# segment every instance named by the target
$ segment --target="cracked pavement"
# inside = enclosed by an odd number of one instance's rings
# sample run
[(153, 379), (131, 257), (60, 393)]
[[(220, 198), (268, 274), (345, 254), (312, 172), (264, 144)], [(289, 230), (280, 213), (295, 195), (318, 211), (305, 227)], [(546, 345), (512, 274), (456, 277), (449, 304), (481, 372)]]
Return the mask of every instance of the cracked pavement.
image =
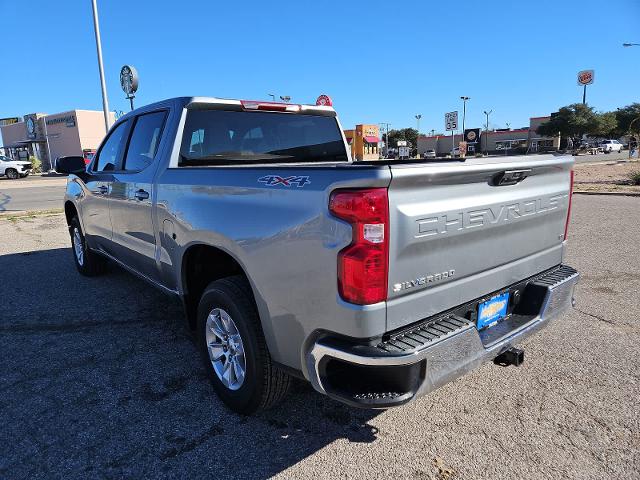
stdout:
[(575, 196), (567, 262), (581, 271), (582, 279), (576, 291), (577, 308), (525, 343), (526, 361), (523, 367), (502, 368), (489, 364), (409, 405), (383, 412), (355, 410), (321, 396), (302, 383), (281, 406), (249, 419), (229, 412), (215, 397), (195, 348), (183, 326), (181, 308), (169, 298), (114, 266), (104, 277), (88, 279), (76, 274), (62, 215), (0, 221), (0, 278), (4, 293), (0, 308), (0, 477), (4, 479), (31, 478), (321, 478), (355, 478), (476, 479), (639, 478), (640, 466), (640, 322), (640, 198)]

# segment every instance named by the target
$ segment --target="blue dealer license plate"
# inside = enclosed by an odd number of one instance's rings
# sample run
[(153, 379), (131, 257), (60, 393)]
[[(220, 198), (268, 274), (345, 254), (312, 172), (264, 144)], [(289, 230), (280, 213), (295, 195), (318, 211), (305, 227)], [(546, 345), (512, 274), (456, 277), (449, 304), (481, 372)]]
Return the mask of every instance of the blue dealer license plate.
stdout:
[(485, 302), (481, 303), (478, 307), (477, 329), (480, 330), (496, 323), (506, 315), (509, 301), (509, 291), (500, 295), (498, 295)]

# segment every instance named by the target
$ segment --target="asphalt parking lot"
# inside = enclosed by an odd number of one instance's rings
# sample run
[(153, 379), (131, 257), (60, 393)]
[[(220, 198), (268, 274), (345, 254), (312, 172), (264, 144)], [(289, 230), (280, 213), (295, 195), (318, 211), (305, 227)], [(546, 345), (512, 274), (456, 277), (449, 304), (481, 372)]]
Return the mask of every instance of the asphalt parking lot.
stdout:
[(576, 309), (524, 344), (527, 357), (524, 367), (501, 368), (490, 364), (407, 406), (382, 412), (357, 410), (336, 403), (300, 384), (284, 404), (250, 419), (228, 412), (213, 394), (194, 345), (183, 327), (181, 309), (167, 297), (113, 266), (106, 276), (87, 280), (75, 272), (62, 215), (0, 220), (0, 350), (3, 356), (0, 365), (0, 478), (268, 478), (276, 475), (283, 478), (548, 479), (640, 479), (640, 254), (640, 197), (575, 196), (567, 262), (581, 272)]

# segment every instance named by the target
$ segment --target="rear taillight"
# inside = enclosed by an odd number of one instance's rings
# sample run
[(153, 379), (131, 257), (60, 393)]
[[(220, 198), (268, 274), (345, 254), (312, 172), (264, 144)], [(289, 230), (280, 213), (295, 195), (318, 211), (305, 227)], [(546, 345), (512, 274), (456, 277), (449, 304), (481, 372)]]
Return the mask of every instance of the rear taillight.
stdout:
[(570, 187), (569, 192), (568, 207), (566, 220), (565, 225), (564, 240), (567, 240), (568, 231), (570, 220), (571, 209), (573, 193), (574, 181), (574, 172), (575, 171), (571, 170), (570, 175)]
[(333, 215), (350, 223), (353, 231), (352, 243), (338, 253), (338, 286), (341, 297), (348, 302), (362, 305), (377, 303), (387, 299), (388, 260), (388, 197), (386, 187), (358, 190), (337, 190), (330, 196), (329, 209)]

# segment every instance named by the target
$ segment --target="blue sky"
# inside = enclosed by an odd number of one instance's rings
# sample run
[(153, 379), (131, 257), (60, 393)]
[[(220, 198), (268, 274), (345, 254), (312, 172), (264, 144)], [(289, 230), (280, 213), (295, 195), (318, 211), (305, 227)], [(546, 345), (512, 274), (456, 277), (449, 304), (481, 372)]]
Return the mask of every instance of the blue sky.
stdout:
[[(587, 101), (599, 110), (608, 110), (640, 100), (640, 47), (622, 48), (622, 42), (639, 42), (640, 1), (636, 0), (475, 1), (437, 2), (428, 1), (364, 2), (353, 1), (291, 2), (185, 0), (181, 2), (98, 0), (110, 109), (129, 109), (117, 77), (121, 66), (128, 63), (137, 67), (141, 78), (137, 101), (138, 106), (172, 96), (205, 95), (235, 98), (268, 99), (268, 93), (291, 96), (294, 102), (310, 103), (322, 92), (330, 95), (346, 129), (357, 123), (391, 122), (393, 128), (415, 126), (414, 114), (422, 114), (421, 131), (442, 130), (444, 112), (461, 108), (460, 94), (469, 96), (467, 126), (479, 126), (484, 120), (483, 110), (492, 108), (491, 126), (502, 127), (509, 122), (513, 128), (528, 125), (528, 117), (545, 115), (565, 104), (581, 101), (582, 92), (575, 79), (578, 70), (592, 68), (596, 71), (595, 84), (588, 88)], [(3, 30), (0, 117), (19, 116), (32, 112), (53, 113), (71, 109), (102, 109), (90, 0), (44, 1), (0, 0)]]

